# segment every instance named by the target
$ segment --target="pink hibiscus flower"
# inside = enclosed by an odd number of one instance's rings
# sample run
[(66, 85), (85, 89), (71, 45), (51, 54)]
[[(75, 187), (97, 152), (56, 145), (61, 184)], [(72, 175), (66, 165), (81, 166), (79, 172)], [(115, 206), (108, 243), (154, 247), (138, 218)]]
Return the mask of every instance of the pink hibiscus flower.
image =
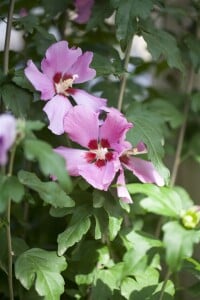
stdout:
[(84, 54), (80, 48), (69, 48), (67, 41), (61, 41), (52, 45), (47, 49), (45, 58), (41, 61), (41, 68), (42, 72), (40, 72), (33, 62), (29, 60), (25, 69), (25, 75), (37, 90), (41, 92), (41, 100), (49, 100), (43, 109), (46, 113), (50, 122), (49, 129), (54, 133), (58, 135), (64, 133), (63, 122), (64, 117), (72, 107), (72, 103), (68, 100), (71, 95), (77, 104), (91, 107), (95, 110), (99, 110), (100, 107), (106, 105), (106, 100), (101, 98), (95, 97), (80, 89), (74, 89), (73, 84), (85, 82), (93, 78), (96, 74), (94, 69), (89, 68), (93, 56), (92, 52), (85, 52)]
[(91, 15), (93, 4), (94, 6), (94, 0), (75, 0), (75, 6), (77, 13), (78, 16), (77, 17), (75, 20), (77, 23), (82, 24), (87, 23)]
[(16, 136), (16, 121), (14, 117), (10, 115), (6, 114), (2, 114), (4, 115), (0, 115), (0, 165), (5, 165), (7, 162), (7, 153), (13, 144), (15, 140)]
[(71, 176), (81, 176), (95, 188), (107, 191), (117, 174), (117, 188), (118, 196), (127, 202), (132, 202), (131, 198), (126, 188), (124, 174), (124, 167), (130, 170), (143, 182), (154, 182), (160, 185), (164, 184), (163, 180), (150, 162), (137, 158), (130, 157), (131, 144), (125, 140), (126, 133), (133, 125), (127, 121), (121, 113), (114, 109), (110, 109), (103, 124), (99, 119), (100, 114), (95, 112), (88, 108), (77, 106), (71, 109), (64, 121), (64, 127), (65, 131), (73, 141), (78, 143), (86, 149), (77, 149), (62, 147), (57, 148), (54, 150), (66, 159), (66, 168)]

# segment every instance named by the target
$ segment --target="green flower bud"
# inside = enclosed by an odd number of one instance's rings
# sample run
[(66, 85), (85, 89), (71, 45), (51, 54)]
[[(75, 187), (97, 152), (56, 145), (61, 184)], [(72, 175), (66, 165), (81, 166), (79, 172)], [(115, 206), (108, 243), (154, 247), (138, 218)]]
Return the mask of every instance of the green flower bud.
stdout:
[(194, 206), (192, 207), (183, 213), (181, 219), (183, 224), (185, 228), (190, 229), (194, 229), (198, 224), (200, 220), (200, 208), (198, 206)]

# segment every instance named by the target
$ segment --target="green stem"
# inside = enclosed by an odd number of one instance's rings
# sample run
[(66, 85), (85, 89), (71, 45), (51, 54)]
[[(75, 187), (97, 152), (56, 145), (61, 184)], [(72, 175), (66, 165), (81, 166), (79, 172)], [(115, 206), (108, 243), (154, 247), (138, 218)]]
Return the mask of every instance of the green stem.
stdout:
[(132, 39), (131, 39), (128, 44), (125, 54), (125, 58), (124, 65), (125, 72), (121, 78), (120, 88), (118, 100), (118, 108), (121, 112), (122, 107), (123, 99), (125, 91), (126, 84), (127, 78), (127, 72), (126, 74), (128, 66), (128, 65), (130, 58), (131, 49), (132, 45)]
[(169, 279), (171, 275), (171, 272), (168, 270), (165, 276), (165, 278), (162, 286), (160, 295), (159, 300), (162, 300), (165, 292), (165, 288)]
[(12, 26), (12, 22), (14, 9), (15, 0), (10, 0), (9, 10), (8, 15), (6, 31), (6, 35), (4, 49), (4, 64), (3, 66), (4, 70), (4, 74), (7, 75), (9, 66), (9, 51), (10, 39)]
[[(12, 247), (12, 241), (10, 223), (11, 217), (11, 199), (8, 199), (7, 212), (7, 224), (6, 231), (7, 239), (8, 257), (8, 278), (9, 290), (10, 300), (14, 300), (13, 285), (13, 277), (12, 262), (13, 264), (12, 258), (13, 254)], [(13, 170), (14, 160), (16, 149), (16, 145), (14, 145), (13, 149), (12, 149), (10, 158), (8, 174), (7, 176), (12, 176)]]
[(189, 113), (190, 109), (190, 98), (189, 96), (192, 90), (193, 86), (194, 77), (194, 73), (193, 69), (191, 69), (188, 75), (188, 81), (186, 85), (185, 92), (187, 94), (185, 103), (184, 108), (184, 119), (179, 133), (178, 138), (177, 146), (174, 160), (171, 178), (170, 185), (170, 186), (174, 186), (177, 177), (178, 169), (180, 164), (181, 158), (181, 154), (183, 146), (184, 139), (187, 123)]

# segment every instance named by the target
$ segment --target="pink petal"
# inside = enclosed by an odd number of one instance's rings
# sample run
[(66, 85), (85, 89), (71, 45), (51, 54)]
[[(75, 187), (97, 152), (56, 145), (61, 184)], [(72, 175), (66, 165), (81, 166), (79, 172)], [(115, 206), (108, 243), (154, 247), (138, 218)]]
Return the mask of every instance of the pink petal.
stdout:
[(75, 79), (74, 83), (82, 83), (92, 79), (96, 76), (96, 72), (94, 69), (90, 68), (89, 67), (93, 57), (93, 53), (88, 51), (86, 52), (80, 56), (78, 58), (76, 61), (69, 70), (69, 74), (76, 74), (79, 76)]
[(123, 169), (120, 169), (120, 173), (117, 179), (117, 193), (118, 197), (122, 199), (124, 202), (128, 203), (132, 203), (132, 200), (130, 195), (126, 187), (125, 179), (124, 174), (124, 173)]
[(143, 159), (132, 157), (128, 157), (127, 163), (123, 163), (124, 166), (131, 171), (132, 171), (135, 176), (138, 177), (139, 180), (144, 183), (155, 183), (160, 186), (162, 186), (164, 185), (164, 181), (162, 177), (159, 174), (151, 162), (143, 160)]
[(66, 73), (76, 61), (78, 58), (82, 53), (81, 49), (79, 48), (75, 49), (73, 48), (69, 48), (68, 45), (67, 41), (60, 41), (56, 43), (55, 43), (48, 48), (46, 52), (46, 57), (42, 60), (41, 67), (42, 71), (50, 78), (53, 79), (54, 75), (57, 73)]
[(98, 114), (96, 113), (92, 110), (87, 107), (81, 106), (74, 106), (69, 112), (64, 119), (64, 130), (74, 142), (76, 142), (85, 147), (88, 148), (88, 145), (91, 140), (98, 140), (98, 134), (99, 130), (98, 121)]
[(87, 23), (88, 19), (89, 20), (91, 13), (92, 7), (94, 4), (94, 0), (76, 0), (75, 3), (75, 7), (77, 11), (78, 16), (75, 20), (77, 23), (82, 24)]
[(54, 86), (52, 81), (44, 74), (40, 72), (32, 61), (33, 60), (29, 60), (25, 69), (25, 74), (36, 90), (40, 91), (41, 93), (41, 99), (46, 100), (50, 99), (54, 96), (55, 92)]
[(69, 111), (72, 107), (72, 106), (69, 100), (65, 97), (60, 95), (57, 95), (47, 102), (43, 109), (47, 115), (50, 123), (49, 124), (48, 128), (55, 134), (59, 135), (63, 133), (64, 133), (64, 118), (65, 116)]
[(128, 144), (124, 143), (123, 142), (123, 141), (125, 137), (125, 133), (132, 127), (132, 123), (129, 123), (126, 119), (126, 118), (121, 115), (122, 114), (113, 110), (108, 113), (105, 121), (102, 125), (100, 129), (100, 139), (105, 139), (109, 141), (111, 147), (119, 152), (121, 152), (127, 148), (124, 149), (125, 146), (126, 148)]
[(70, 176), (79, 176), (79, 167), (85, 164), (88, 164), (85, 158), (86, 151), (77, 149), (63, 147), (59, 147), (55, 149), (54, 150), (64, 158), (66, 162), (66, 168)]
[(89, 163), (86, 165), (79, 166), (79, 174), (89, 183), (95, 188), (107, 191), (114, 178), (116, 173), (121, 165), (116, 161), (111, 161), (106, 163), (106, 165), (101, 167), (97, 167), (94, 163)]
[(16, 137), (16, 121), (14, 117), (8, 114), (4, 114), (0, 116), (0, 165), (5, 165), (7, 161), (7, 151), (10, 149), (14, 142)]
[(106, 99), (97, 97), (90, 94), (89, 94), (83, 90), (77, 89), (72, 90), (74, 91), (72, 95), (74, 99), (78, 105), (83, 105), (84, 107), (88, 107), (96, 111), (100, 111), (98, 110), (103, 106), (105, 106), (107, 101)]

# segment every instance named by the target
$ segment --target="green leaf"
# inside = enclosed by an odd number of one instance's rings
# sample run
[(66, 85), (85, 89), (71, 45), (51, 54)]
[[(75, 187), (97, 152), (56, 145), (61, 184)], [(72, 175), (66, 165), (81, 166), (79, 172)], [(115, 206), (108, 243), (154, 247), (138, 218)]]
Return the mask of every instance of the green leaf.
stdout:
[(143, 36), (145, 40), (147, 43), (147, 47), (151, 54), (154, 60), (158, 60), (163, 54), (169, 66), (169, 67), (173, 68), (173, 67), (178, 69), (183, 72), (184, 72), (184, 66), (182, 62), (181, 55), (180, 51), (177, 45), (176, 39), (170, 34), (167, 32), (163, 30), (159, 30), (154, 28), (147, 27), (147, 30), (143, 31)]
[(137, 18), (141, 18), (144, 19), (148, 17), (153, 6), (153, 1), (151, 0), (142, 0), (144, 1), (136, 0), (121, 0), (114, 3), (113, 3), (116, 9), (117, 8), (115, 21), (116, 19), (117, 37), (118, 39), (121, 43), (123, 48), (125, 48), (128, 42), (133, 36), (134, 32), (135, 34), (137, 30)]
[(10, 199), (17, 203), (19, 203), (22, 199), (24, 195), (24, 188), (22, 184), (19, 181), (16, 176), (3, 176), (5, 177), (0, 177), (0, 212), (6, 211), (5, 210), (7, 205), (7, 201)]
[(15, 70), (14, 77), (13, 75), (12, 81), (18, 86), (22, 88), (27, 89), (32, 92), (34, 92), (34, 88), (32, 84), (30, 82), (26, 77), (24, 73), (24, 69), (18, 69), (20, 70)]
[(182, 114), (179, 112), (173, 104), (166, 101), (167, 100), (156, 99), (148, 105), (148, 108), (151, 113), (153, 112), (154, 113), (158, 115), (162, 118), (163, 118), (163, 121), (168, 122), (171, 126), (172, 128), (176, 128), (182, 124), (183, 118)]
[(28, 113), (30, 108), (30, 104), (32, 100), (31, 94), (26, 91), (23, 89), (13, 84), (7, 84), (3, 85), (0, 91), (0, 94), (3, 100), (5, 106), (7, 110), (11, 110), (14, 115), (18, 117), (23, 117), (27, 116)]
[(157, 270), (149, 266), (146, 270), (142, 271), (138, 271), (134, 276), (135, 279), (128, 277), (127, 277), (122, 281), (121, 290), (122, 295), (127, 299), (135, 300), (144, 299), (144, 300), (148, 299), (147, 294), (148, 296), (153, 294), (157, 286), (159, 278), (159, 274)]
[(181, 199), (179, 195), (173, 188), (167, 187), (159, 187), (152, 184), (141, 184), (137, 183), (139, 184), (128, 184), (127, 187), (130, 193), (133, 194), (139, 193), (147, 195), (148, 197), (141, 200), (140, 205), (145, 209), (150, 212), (161, 215), (166, 216), (178, 218), (180, 218), (181, 213), (183, 209)]
[(108, 225), (108, 216), (105, 211), (104, 209), (95, 209), (93, 213), (93, 215), (95, 219), (95, 239), (99, 239), (106, 233)]
[(163, 164), (161, 159), (164, 154), (164, 149), (162, 143), (163, 137), (161, 129), (162, 124), (161, 124), (159, 118), (156, 125), (155, 113), (152, 117), (150, 113), (142, 112), (141, 110), (129, 109), (127, 116), (128, 118), (134, 125), (133, 129), (130, 130), (127, 135), (127, 139), (131, 142), (134, 147), (141, 141), (145, 143), (147, 147), (148, 151), (148, 157), (152, 162), (158, 171), (167, 183), (169, 176), (169, 171)]
[(54, 152), (51, 146), (45, 142), (39, 140), (33, 139), (26, 139), (24, 142), (24, 148), (27, 159), (32, 160), (37, 159), (39, 163), (41, 171), (46, 175), (49, 176), (56, 176), (56, 177), (61, 185), (65, 190), (69, 192), (71, 188), (71, 181), (67, 173), (65, 166), (65, 162), (63, 158), (61, 156)]
[(57, 15), (60, 12), (64, 12), (67, 8), (69, 4), (72, 1), (70, 0), (47, 0), (49, 1), (42, 0), (42, 4), (44, 7), (46, 12), (51, 15), (53, 16)]
[(27, 14), (29, 15), (22, 17), (18, 19), (13, 23), (15, 23), (19, 24), (26, 32), (33, 33), (34, 28), (36, 28), (39, 23), (39, 20), (37, 16), (31, 14)]
[(199, 56), (200, 48), (200, 43), (199, 39), (191, 35), (191, 33), (186, 37), (185, 42), (188, 48), (189, 52), (189, 56), (191, 61), (193, 65), (195, 70), (198, 71), (200, 67), (200, 60)]
[(112, 14), (113, 10), (107, 0), (100, 0), (102, 1), (98, 1), (94, 2), (94, 4), (92, 8), (92, 14), (89, 19), (87, 23), (86, 30), (90, 31), (91, 30), (98, 26), (100, 26), (100, 27), (104, 24), (104, 20), (110, 16)]
[(56, 207), (62, 208), (67, 207), (71, 207), (75, 205), (73, 200), (64, 192), (56, 182), (43, 182), (33, 173), (28, 172), (21, 170), (18, 174), (19, 179), (22, 184), (39, 193), (40, 197), (47, 203), (52, 205), (53, 207), (58, 208)]
[(182, 226), (176, 221), (171, 221), (173, 222), (166, 223), (163, 227), (164, 234), (164, 238), (163, 240), (166, 250), (166, 260), (169, 267), (172, 272), (174, 272), (180, 270), (183, 260), (183, 259), (191, 257), (193, 252), (194, 246), (194, 244), (199, 242), (200, 240), (200, 231), (186, 229)]
[(27, 132), (32, 131), (40, 131), (45, 125), (44, 123), (38, 120), (33, 121), (27, 120), (25, 124), (26, 128), (25, 128)]
[(58, 240), (57, 238), (58, 246), (58, 253), (59, 255), (63, 255), (69, 247), (73, 246), (75, 243), (79, 242), (89, 229), (91, 224), (89, 216), (91, 215), (90, 208), (86, 205), (84, 205), (77, 208), (76, 209), (69, 225), (65, 231), (58, 235)]
[(44, 300), (59, 300), (61, 295), (64, 291), (64, 280), (60, 273), (66, 269), (67, 265), (64, 257), (58, 257), (56, 252), (52, 252), (46, 251), (38, 248), (34, 248), (25, 252), (19, 256), (15, 264), (15, 273), (16, 277), (26, 289), (30, 289), (30, 288), (34, 283), (37, 293), (41, 296), (45, 296)]
[(123, 219), (123, 218), (113, 216), (109, 215), (109, 236), (111, 241), (113, 241), (117, 235), (121, 228), (122, 223)]
[(102, 76), (113, 74), (117, 76), (118, 75), (120, 75), (124, 73), (124, 68), (121, 61), (119, 56), (115, 55), (114, 57), (97, 53), (94, 53), (94, 54), (91, 66), (96, 70), (97, 74), (97, 76)]

